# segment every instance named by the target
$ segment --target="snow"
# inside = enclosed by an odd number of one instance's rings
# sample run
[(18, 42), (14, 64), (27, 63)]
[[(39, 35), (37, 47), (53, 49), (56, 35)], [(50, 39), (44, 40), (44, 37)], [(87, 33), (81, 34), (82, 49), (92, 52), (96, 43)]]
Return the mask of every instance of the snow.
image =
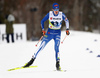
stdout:
[[(52, 77), (61, 78), (100, 78), (100, 74), (99, 76), (100, 70), (100, 57), (96, 57), (99, 55), (100, 55), (100, 34), (96, 34), (87, 32), (71, 31), (69, 32), (72, 33), (68, 36), (66, 38), (63, 44), (60, 45), (60, 59), (61, 68), (65, 70), (67, 70), (67, 72), (63, 72), (53, 71), (56, 69), (55, 66), (55, 58), (54, 45), (54, 41), (52, 40), (48, 43), (46, 47), (40, 52), (35, 61), (33, 65), (37, 65), (39, 67), (35, 68), (24, 69), (12, 71), (7, 71), (8, 69), (16, 67), (22, 66), (29, 61), (34, 53), (38, 48), (40, 44), (40, 42), (37, 48), (36, 46), (35, 46), (37, 42), (35, 40), (34, 42), (30, 41), (19, 43), (12, 43), (6, 44), (8, 43), (0, 44), (0, 78), (41, 78), (54, 78)], [(66, 32), (62, 31), (61, 41), (65, 37), (65, 33)]]

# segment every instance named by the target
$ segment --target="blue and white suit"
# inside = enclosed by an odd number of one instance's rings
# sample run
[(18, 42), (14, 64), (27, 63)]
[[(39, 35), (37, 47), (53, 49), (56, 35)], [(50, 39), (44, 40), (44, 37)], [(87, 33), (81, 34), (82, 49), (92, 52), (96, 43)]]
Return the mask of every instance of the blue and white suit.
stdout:
[(51, 11), (42, 19), (41, 24), (42, 30), (44, 30), (44, 22), (47, 20), (49, 20), (49, 26), (47, 32), (44, 37), (39, 48), (38, 49), (34, 54), (33, 57), (36, 58), (38, 54), (46, 45), (50, 40), (54, 39), (55, 44), (54, 45), (55, 51), (56, 61), (60, 60), (59, 53), (59, 48), (61, 36), (61, 28), (62, 20), (64, 20), (66, 25), (66, 29), (69, 29), (69, 22), (67, 18), (64, 13), (63, 13), (59, 11), (59, 12), (56, 16), (53, 11)]

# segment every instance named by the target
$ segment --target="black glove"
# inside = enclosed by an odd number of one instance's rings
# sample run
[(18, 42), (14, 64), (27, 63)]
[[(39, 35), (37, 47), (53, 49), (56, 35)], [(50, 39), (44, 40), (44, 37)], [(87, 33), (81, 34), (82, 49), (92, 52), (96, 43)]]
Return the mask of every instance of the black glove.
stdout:
[(44, 36), (46, 32), (43, 30), (42, 31), (42, 35)]
[(70, 34), (69, 29), (66, 29), (66, 35), (69, 35)]

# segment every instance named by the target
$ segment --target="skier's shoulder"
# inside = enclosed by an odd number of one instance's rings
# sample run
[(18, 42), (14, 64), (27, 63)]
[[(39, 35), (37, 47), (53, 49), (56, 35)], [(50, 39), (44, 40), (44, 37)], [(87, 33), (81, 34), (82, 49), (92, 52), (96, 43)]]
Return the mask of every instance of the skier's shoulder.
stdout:
[(49, 14), (48, 12), (42, 20), (41, 19), (41, 24), (42, 24), (49, 18)]
[(58, 12), (62, 14), (64, 12), (60, 11)]
[(49, 17), (49, 13), (47, 13), (44, 18), (48, 18)]
[(49, 16), (53, 16), (54, 15), (53, 11), (49, 11)]
[(63, 20), (68, 21), (68, 19), (64, 13), (62, 13)]
[(53, 11), (49, 11), (49, 14), (53, 14)]

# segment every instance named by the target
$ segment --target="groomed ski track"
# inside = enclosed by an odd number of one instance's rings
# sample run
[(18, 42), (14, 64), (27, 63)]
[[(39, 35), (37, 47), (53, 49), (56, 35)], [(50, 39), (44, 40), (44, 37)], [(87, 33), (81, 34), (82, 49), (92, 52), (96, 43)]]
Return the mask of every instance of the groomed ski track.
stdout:
[[(66, 38), (63, 44), (60, 45), (60, 49), (61, 67), (63, 70), (68, 70), (65, 72), (60, 72), (54, 71), (55, 69), (55, 58), (54, 45), (54, 41), (52, 40), (48, 43), (46, 47), (40, 52), (35, 61), (34, 64), (38, 66), (37, 68), (33, 68), (17, 70), (13, 71), (6, 71), (11, 68), (18, 67), (22, 66), (30, 60), (33, 54), (37, 49), (40, 46), (38, 45), (37, 47), (35, 46), (37, 42), (38, 41), (31, 41), (16, 43), (9, 43), (11, 44), (4, 43), (0, 44), (0, 78), (55, 78), (53, 77), (58, 78), (100, 78), (100, 57), (96, 57), (99, 55), (100, 55), (100, 34), (96, 34), (87, 32), (71, 31), (69, 32), (72, 33), (68, 36)], [(66, 36), (65, 31), (62, 31), (61, 41)]]

